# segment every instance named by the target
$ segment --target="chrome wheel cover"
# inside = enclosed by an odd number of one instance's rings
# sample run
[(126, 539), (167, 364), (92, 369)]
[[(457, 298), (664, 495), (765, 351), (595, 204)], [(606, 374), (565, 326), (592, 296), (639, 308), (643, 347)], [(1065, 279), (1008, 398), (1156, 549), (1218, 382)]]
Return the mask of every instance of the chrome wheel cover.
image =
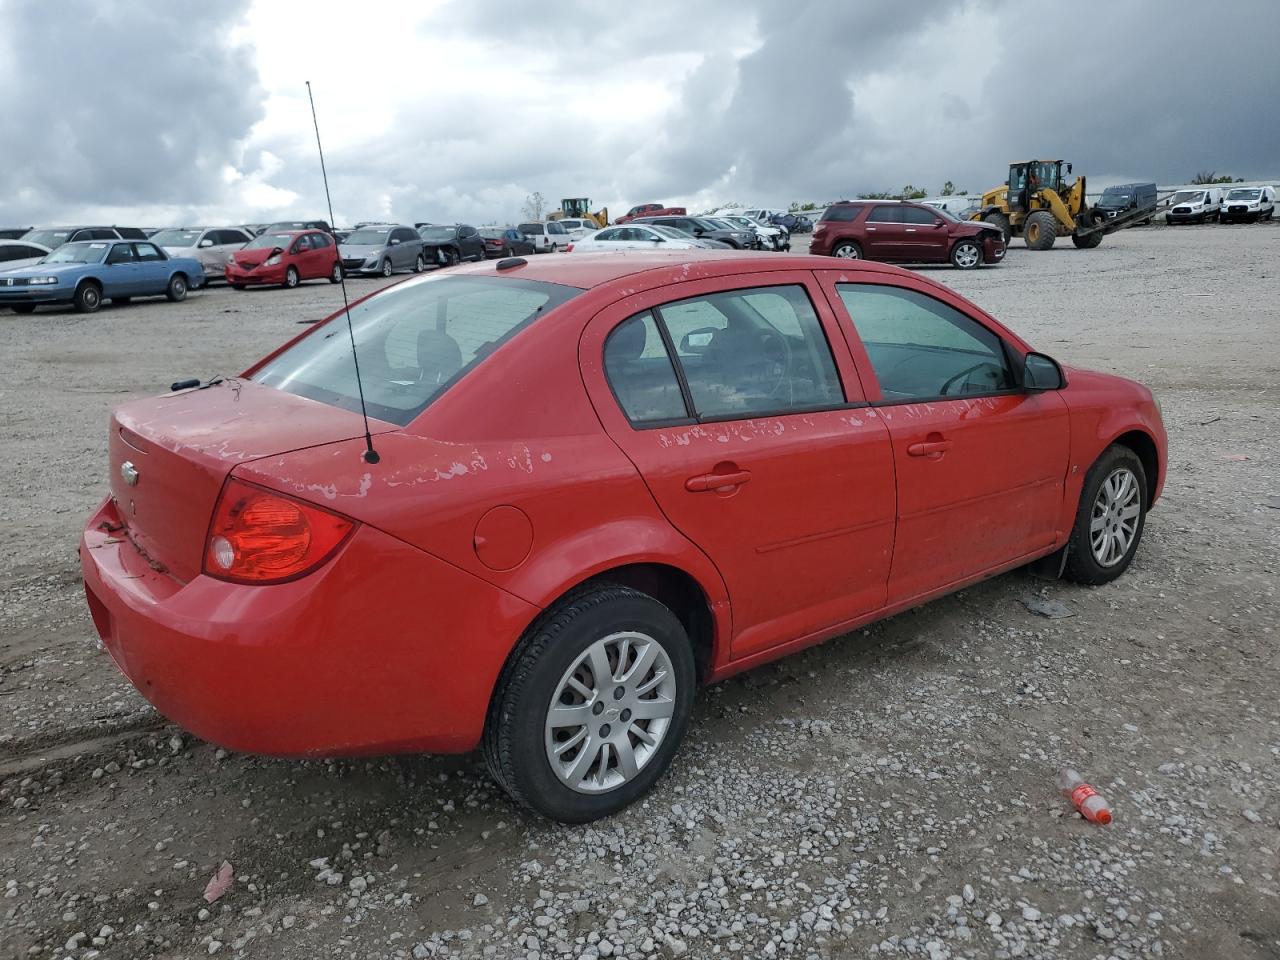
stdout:
[(954, 257), (956, 265), (965, 268), (971, 268), (978, 264), (980, 257), (980, 253), (976, 245), (967, 243), (959, 246), (956, 251)]
[(562, 784), (579, 793), (598, 794), (609, 792), (632, 780), (653, 759), (668, 732), (675, 707), (676, 685), (670, 656), (655, 639), (636, 631), (614, 633), (591, 644), (562, 675), (548, 708), (544, 726), (544, 742), (548, 764)]
[(860, 254), (858, 248), (851, 244), (843, 244), (837, 246), (833, 252), (835, 257), (839, 258), (854, 259), (860, 259)]
[(1103, 567), (1113, 567), (1126, 556), (1135, 539), (1141, 513), (1140, 486), (1134, 473), (1128, 467), (1120, 467), (1112, 471), (1103, 483), (1092, 506), (1090, 525), (1090, 541), (1093, 557)]

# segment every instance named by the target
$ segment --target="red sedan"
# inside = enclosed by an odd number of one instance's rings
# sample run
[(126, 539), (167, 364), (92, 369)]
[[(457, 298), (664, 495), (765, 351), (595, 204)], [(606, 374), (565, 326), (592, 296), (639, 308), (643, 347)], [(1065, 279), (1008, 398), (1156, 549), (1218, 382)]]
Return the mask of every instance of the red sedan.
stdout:
[(809, 253), (847, 259), (865, 259), (886, 262), (911, 263), (949, 263), (960, 269), (971, 269), (1000, 262), (1006, 254), (1005, 237), (998, 227), (983, 223), (958, 219), (945, 210), (925, 204), (887, 201), (860, 201), (834, 203), (823, 214), (811, 238)]
[(695, 688), (1030, 562), (1083, 583), (1106, 583), (1129, 566), (1166, 473), (1166, 433), (1150, 390), (1120, 377), (1063, 368), (946, 286), (891, 266), (726, 251), (592, 255), (485, 264), (408, 280), (366, 298), (351, 309), (377, 462), (369, 462), (346, 322), (336, 314), (231, 380), (121, 406), (110, 427), (111, 492), (85, 527), (80, 555), (92, 617), (114, 661), (157, 709), (196, 734), (237, 750), (303, 756), (483, 749), (495, 777), (519, 803), (562, 821), (587, 821), (616, 811), (647, 791), (670, 763), (685, 730)]
[(304, 280), (325, 279), (338, 284), (342, 278), (342, 269), (336, 242), (330, 234), (322, 230), (277, 231), (268, 230), (231, 255), (227, 262), (225, 277), (230, 286), (239, 291), (249, 285), (274, 285), (292, 289)]

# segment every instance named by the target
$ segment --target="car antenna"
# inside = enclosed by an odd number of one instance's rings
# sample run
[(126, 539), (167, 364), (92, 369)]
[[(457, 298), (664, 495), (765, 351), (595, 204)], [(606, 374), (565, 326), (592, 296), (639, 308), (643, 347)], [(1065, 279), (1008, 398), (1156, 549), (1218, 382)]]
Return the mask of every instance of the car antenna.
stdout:
[[(344, 310), (351, 348), (361, 412), (363, 420), (366, 445), (362, 458), (366, 463), (377, 464), (381, 458), (374, 448), (369, 423), (350, 311), (350, 305), (345, 280), (345, 274), (339, 261), (340, 283), (344, 304)], [(306, 84), (316, 134), (317, 144), (329, 216), (330, 229), (333, 229), (334, 217), (313, 96), (309, 79)]]

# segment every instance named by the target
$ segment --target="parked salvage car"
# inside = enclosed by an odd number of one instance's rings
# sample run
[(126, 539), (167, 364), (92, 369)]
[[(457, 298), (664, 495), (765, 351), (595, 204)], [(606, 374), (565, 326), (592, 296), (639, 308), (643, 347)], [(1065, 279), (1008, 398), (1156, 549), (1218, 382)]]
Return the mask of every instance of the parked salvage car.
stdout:
[(418, 232), (424, 244), (424, 255), (428, 261), (444, 266), (450, 266), (464, 260), (483, 261), (486, 257), (486, 247), (483, 239), (476, 228), (465, 224), (431, 225), (421, 227)]
[(535, 253), (536, 249), (532, 241), (514, 227), (481, 228), (479, 232), (485, 244), (486, 256), (503, 258)]
[(637, 222), (606, 228), (582, 240), (575, 241), (567, 248), (570, 253), (595, 253), (628, 250), (680, 250), (711, 249), (713, 245), (695, 238), (681, 231), (665, 227)]
[(950, 263), (959, 269), (970, 269), (1003, 261), (1006, 251), (1004, 236), (999, 227), (975, 221), (960, 221), (944, 210), (918, 203), (901, 201), (851, 201), (833, 204), (823, 213), (810, 242), (810, 253), (848, 259), (861, 259), (906, 263)]
[(1228, 191), (1221, 207), (1221, 222), (1226, 223), (1241, 221), (1255, 223), (1261, 220), (1271, 220), (1274, 214), (1275, 198), (1275, 189), (1270, 186), (1235, 188)]
[(682, 231), (699, 239), (717, 241), (726, 246), (736, 249), (750, 249), (755, 245), (756, 239), (754, 231), (731, 224), (718, 225), (705, 218), (682, 216), (671, 217), (637, 218), (631, 222), (670, 227)]
[(790, 234), (785, 228), (760, 222), (744, 215), (733, 213), (716, 214), (716, 219), (726, 221), (740, 229), (750, 230), (755, 233), (760, 248), (775, 251), (786, 251), (790, 249)]
[(1166, 214), (1166, 222), (1169, 226), (1188, 223), (1204, 223), (1208, 221), (1220, 219), (1224, 192), (1220, 187), (1211, 187), (1177, 191), (1171, 199), (1169, 209)]
[[(351, 307), (363, 380), (358, 386), (341, 310), (238, 376), (180, 396), (134, 400), (115, 410), (108, 432), (110, 492), (85, 525), (79, 555), (91, 618), (113, 660), (157, 710), (199, 737), (238, 751), (296, 756), (483, 750), (495, 778), (517, 802), (555, 819), (582, 823), (613, 813), (645, 794), (671, 763), (685, 731), (696, 688), (1025, 564), (1090, 585), (1115, 580), (1131, 563), (1166, 475), (1166, 433), (1152, 392), (1128, 379), (1063, 367), (945, 285), (895, 267), (788, 255), (690, 251), (683, 254), (545, 257), (408, 279)], [(367, 460), (361, 389), (378, 460)]]
[[(1137, 182), (1109, 186), (1105, 188), (1097, 204), (1093, 209), (1094, 215), (1103, 219), (1111, 219), (1134, 210), (1145, 209), (1149, 210), (1154, 214), (1157, 204), (1157, 185), (1153, 182)], [(1142, 225), (1151, 223), (1151, 217), (1141, 221)]]
[(34, 228), (19, 238), (40, 244), (54, 250), (64, 243), (91, 240), (134, 239), (139, 240), (147, 239), (145, 232), (137, 228), (106, 226), (75, 226), (71, 227)]
[(191, 257), (200, 261), (207, 280), (223, 279), (228, 258), (234, 251), (243, 247), (251, 240), (251, 236), (241, 228), (231, 227), (196, 227), (192, 228), (171, 228), (158, 231), (150, 237), (151, 241), (158, 244), (171, 256)]
[(226, 280), (234, 289), (241, 290), (250, 285), (275, 285), (291, 289), (306, 280), (327, 279), (333, 283), (340, 283), (343, 275), (336, 242), (330, 233), (319, 230), (268, 230), (229, 257), (225, 269)]
[(662, 203), (650, 202), (641, 204), (631, 207), (626, 214), (617, 218), (614, 222), (615, 225), (629, 223), (636, 219), (641, 217), (686, 215), (687, 211), (685, 207), (670, 207)]
[(0, 228), (0, 240), (14, 240), (19, 239), (35, 228), (31, 227), (11, 227), (9, 228)]
[(425, 269), (427, 255), (422, 238), (413, 227), (405, 225), (371, 225), (357, 228), (338, 245), (343, 270), (349, 274), (376, 275), (390, 277), (398, 270), (407, 270), (417, 273)]
[(137, 296), (166, 296), (172, 303), (185, 300), (188, 290), (204, 285), (204, 276), (200, 263), (192, 258), (170, 258), (154, 243), (147, 241), (93, 240), (62, 244), (37, 263), (0, 274), (0, 306), (8, 306), (19, 313), (31, 313), (37, 306), (49, 304), (72, 304), (79, 313), (97, 312), (104, 299), (124, 305)]
[(554, 253), (567, 250), (572, 240), (568, 232), (559, 221), (525, 221), (516, 226), (520, 233), (530, 240), (535, 245), (535, 252), (542, 253)]
[(266, 232), (276, 232), (310, 230), (320, 230), (332, 235), (334, 230), (326, 220), (296, 220), (294, 221), (282, 221), (270, 224), (260, 230), (259, 234)]
[(27, 266), (38, 262), (50, 253), (50, 249), (41, 244), (20, 240), (0, 239), (0, 271)]
[(572, 241), (579, 240), (600, 229), (596, 223), (590, 220), (578, 218), (560, 218), (557, 222), (565, 229)]

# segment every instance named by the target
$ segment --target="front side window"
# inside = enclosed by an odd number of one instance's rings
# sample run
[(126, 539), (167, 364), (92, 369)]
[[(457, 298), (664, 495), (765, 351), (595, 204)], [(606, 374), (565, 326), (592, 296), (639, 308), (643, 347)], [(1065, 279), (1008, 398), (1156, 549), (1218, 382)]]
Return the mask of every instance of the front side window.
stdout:
[(161, 261), (165, 259), (164, 255), (151, 243), (140, 243), (134, 245), (139, 261), (144, 262), (150, 262)]
[(298, 238), (290, 253), (299, 254), (311, 250), (311, 242), (310, 237), (305, 235)]
[(903, 207), (900, 211), (902, 222), (909, 224), (931, 226), (937, 223), (939, 218), (932, 212), (918, 207)]
[(622, 235), (625, 231), (621, 229), (611, 229), (602, 231), (596, 235), (593, 239), (597, 241), (614, 241), (622, 239)]
[(866, 284), (837, 284), (837, 290), (867, 353), (885, 402), (906, 402), (995, 393), (1014, 389), (1015, 384), (1000, 338), (975, 320), (929, 296), (903, 288)]
[[(401, 426), (408, 424), (437, 397), (519, 330), (582, 292), (576, 287), (530, 280), (476, 276), (441, 275), (390, 288), (352, 307), (350, 313), (356, 340), (364, 391), (370, 415)], [(284, 391), (353, 411), (361, 409), (344, 315), (339, 315), (264, 365), (252, 378)]]
[(896, 223), (903, 222), (902, 213), (901, 209), (897, 207), (884, 205), (874, 207), (868, 217), (868, 222), (885, 223)]
[(107, 258), (107, 264), (112, 265), (130, 263), (135, 262), (132, 244), (124, 243), (119, 243), (112, 248)]

